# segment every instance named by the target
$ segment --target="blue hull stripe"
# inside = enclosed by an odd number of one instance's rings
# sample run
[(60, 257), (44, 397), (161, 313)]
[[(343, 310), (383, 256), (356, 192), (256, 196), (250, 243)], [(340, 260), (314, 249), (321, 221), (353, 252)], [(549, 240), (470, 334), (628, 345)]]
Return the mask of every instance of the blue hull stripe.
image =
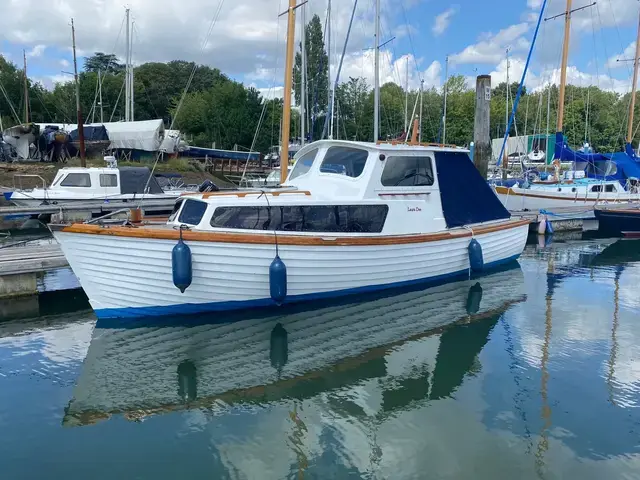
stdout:
[[(276, 307), (275, 302), (270, 298), (254, 299), (255, 300), (186, 304), (179, 304), (163, 306), (116, 308), (94, 310), (99, 319), (153, 317), (169, 315), (188, 315), (209, 312), (229, 311), (265, 307)], [(470, 270), (466, 269), (451, 273), (419, 279), (393, 283), (367, 286), (341, 290), (292, 296), (288, 296), (284, 303), (290, 304), (308, 301), (341, 297), (355, 294), (407, 287), (420, 284), (429, 285), (441, 284), (454, 279), (468, 276)], [(520, 254), (484, 265), (485, 270), (501, 266), (517, 259)]]

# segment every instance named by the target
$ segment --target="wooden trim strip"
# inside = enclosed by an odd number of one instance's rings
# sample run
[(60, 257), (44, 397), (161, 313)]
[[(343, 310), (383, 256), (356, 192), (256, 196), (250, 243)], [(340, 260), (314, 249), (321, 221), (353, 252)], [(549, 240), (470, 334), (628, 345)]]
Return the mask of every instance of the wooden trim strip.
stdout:
[[(623, 198), (618, 199), (596, 198), (585, 198), (584, 194), (579, 193), (577, 197), (565, 197), (546, 195), (537, 195), (533, 194), (516, 192), (509, 187), (499, 186), (494, 186), (495, 190), (497, 194), (512, 196), (516, 197), (520, 196), (539, 199), (550, 200), (562, 200), (577, 203), (595, 203), (600, 202), (623, 203), (628, 203), (630, 200)], [(640, 196), (636, 195), (636, 200), (640, 200)], [(606, 193), (605, 191), (600, 193)], [(609, 193), (615, 193), (614, 191)]]
[(222, 191), (201, 193), (197, 192), (189, 193), (182, 194), (183, 197), (188, 196), (202, 195), (202, 199), (207, 199), (211, 197), (220, 196), (232, 196), (239, 197), (243, 198), (249, 195), (257, 195), (268, 194), (274, 196), (279, 196), (285, 194), (301, 194), (309, 197), (312, 193), (308, 191), (296, 190), (272, 191), (267, 191), (263, 192), (259, 190), (253, 191)]
[(635, 216), (640, 216), (640, 209), (632, 209), (612, 208), (596, 208), (595, 211), (600, 213), (617, 214), (619, 213), (628, 214)]
[[(349, 246), (354, 245), (363, 246), (413, 244), (439, 241), (473, 236), (470, 230), (460, 228), (453, 233), (449, 232), (425, 234), (382, 236), (334, 237), (329, 233), (325, 236), (292, 235), (279, 233), (277, 237), (279, 245), (313, 246)], [(74, 224), (63, 228), (61, 232), (72, 233), (163, 240), (179, 240), (178, 230), (168, 228), (111, 226), (107, 227), (90, 224)], [(242, 233), (210, 232), (183, 230), (183, 238), (188, 241), (193, 241), (240, 244), (274, 244), (274, 233), (258, 233), (252, 234)], [(497, 224), (484, 226), (473, 229), (473, 235), (479, 235), (521, 227), (529, 224), (532, 220), (524, 219), (503, 221)]]

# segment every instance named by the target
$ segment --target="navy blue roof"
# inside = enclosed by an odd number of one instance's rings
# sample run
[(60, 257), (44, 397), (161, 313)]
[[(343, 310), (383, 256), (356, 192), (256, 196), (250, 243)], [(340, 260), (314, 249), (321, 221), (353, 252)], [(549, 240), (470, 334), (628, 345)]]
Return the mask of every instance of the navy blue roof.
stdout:
[(438, 179), (444, 217), (448, 228), (489, 221), (510, 218), (510, 215), (487, 182), (480, 174), (465, 152), (436, 152), (435, 155)]

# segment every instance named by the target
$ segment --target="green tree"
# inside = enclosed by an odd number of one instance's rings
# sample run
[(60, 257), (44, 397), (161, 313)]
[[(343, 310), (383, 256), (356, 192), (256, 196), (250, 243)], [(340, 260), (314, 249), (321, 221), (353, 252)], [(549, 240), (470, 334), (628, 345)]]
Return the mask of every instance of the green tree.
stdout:
[[(328, 58), (325, 47), (322, 24), (318, 15), (314, 15), (312, 19), (306, 26), (307, 90), (306, 102), (308, 114), (316, 117), (316, 129), (314, 129), (314, 138), (318, 139), (325, 119), (319, 117), (326, 113), (328, 104)], [(300, 51), (296, 53), (294, 67), (293, 80), (296, 103), (300, 105), (301, 93), (301, 44)]]
[(84, 70), (87, 72), (96, 72), (100, 71), (104, 73), (118, 73), (124, 71), (125, 67), (123, 64), (119, 63), (116, 55), (112, 54), (107, 54), (100, 52), (95, 52), (94, 55), (85, 58), (84, 65)]

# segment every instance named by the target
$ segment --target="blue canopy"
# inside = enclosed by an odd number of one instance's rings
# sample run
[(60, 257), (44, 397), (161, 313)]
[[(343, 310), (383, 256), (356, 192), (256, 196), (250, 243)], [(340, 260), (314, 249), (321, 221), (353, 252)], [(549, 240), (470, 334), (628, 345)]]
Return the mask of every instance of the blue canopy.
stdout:
[(449, 228), (495, 220), (510, 218), (510, 215), (487, 182), (480, 174), (465, 152), (440, 152), (435, 153), (437, 172), (444, 218)]
[(624, 184), (630, 178), (640, 178), (640, 159), (635, 153), (631, 145), (626, 143), (625, 152), (607, 153), (586, 153), (572, 150), (566, 143), (562, 132), (557, 132), (556, 135), (554, 158), (562, 161), (580, 163), (586, 163), (585, 170), (587, 177), (608, 180), (617, 180)]

